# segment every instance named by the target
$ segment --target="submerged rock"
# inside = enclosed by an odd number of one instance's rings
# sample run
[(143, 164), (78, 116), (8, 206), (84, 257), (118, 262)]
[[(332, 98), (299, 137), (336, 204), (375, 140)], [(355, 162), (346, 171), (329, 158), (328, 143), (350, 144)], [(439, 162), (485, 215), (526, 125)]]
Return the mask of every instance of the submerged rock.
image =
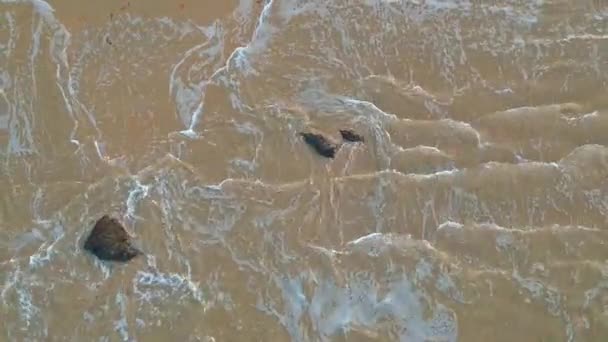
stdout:
[(352, 130), (346, 129), (341, 129), (340, 132), (341, 135), (344, 140), (350, 142), (365, 142), (364, 137), (360, 135)]
[(303, 132), (299, 133), (303, 138), (306, 143), (313, 148), (316, 152), (322, 156), (329, 158), (334, 158), (336, 152), (339, 147), (321, 134), (307, 132)]
[(117, 219), (105, 215), (98, 220), (88, 237), (84, 245), (84, 249), (95, 255), (102, 260), (126, 262), (144, 253), (131, 245), (131, 238), (122, 225)]

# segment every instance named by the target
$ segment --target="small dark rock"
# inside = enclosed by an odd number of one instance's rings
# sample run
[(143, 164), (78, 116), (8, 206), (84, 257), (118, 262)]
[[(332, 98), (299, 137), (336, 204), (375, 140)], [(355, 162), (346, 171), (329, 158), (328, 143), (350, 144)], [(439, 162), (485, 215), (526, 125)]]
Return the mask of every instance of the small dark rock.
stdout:
[(349, 142), (365, 142), (364, 137), (353, 131), (354, 130), (343, 129), (341, 130), (340, 131), (340, 135), (341, 133), (343, 139)]
[(303, 138), (305, 142), (313, 148), (316, 152), (322, 156), (329, 158), (334, 158), (337, 148), (337, 146), (330, 141), (321, 134), (307, 132), (305, 133), (299, 133)]
[(84, 249), (90, 252), (102, 260), (126, 262), (143, 253), (139, 250), (132, 246), (130, 237), (122, 225), (117, 219), (105, 215), (98, 220), (88, 237), (84, 245)]

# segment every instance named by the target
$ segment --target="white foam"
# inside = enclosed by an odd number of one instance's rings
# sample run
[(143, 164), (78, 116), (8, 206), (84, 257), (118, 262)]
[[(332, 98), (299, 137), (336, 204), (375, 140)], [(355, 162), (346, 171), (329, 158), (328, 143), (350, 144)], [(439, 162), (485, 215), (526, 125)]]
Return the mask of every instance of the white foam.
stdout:
[(126, 203), (127, 207), (127, 210), (125, 215), (127, 219), (132, 219), (141, 218), (135, 215), (138, 203), (147, 197), (149, 192), (150, 186), (141, 184), (139, 180), (135, 178), (135, 185), (133, 189), (129, 191)]
[(38, 307), (33, 304), (31, 292), (29, 290), (26, 286), (20, 286), (15, 289), (17, 293), (18, 297), (18, 301), (20, 314), (22, 318), (25, 322), (26, 327), (31, 327), (29, 326), (35, 322), (31, 322), (40, 312)]
[(120, 335), (123, 341), (130, 341), (129, 334), (129, 327), (127, 319), (127, 300), (123, 294), (120, 292), (116, 294), (115, 303), (119, 306), (120, 312), (120, 319), (115, 321), (114, 322), (114, 328)]
[[(199, 57), (206, 56), (207, 59), (204, 64), (206, 66), (210, 64), (212, 60), (217, 59), (221, 54), (223, 47), (223, 40), (219, 38), (223, 33), (221, 26), (215, 23), (207, 27), (203, 27), (203, 31), (206, 36), (206, 41), (189, 49), (177, 63), (172, 68), (169, 79), (169, 94), (174, 97), (177, 104), (177, 110), (185, 126), (193, 128), (192, 121), (199, 120), (200, 113), (196, 113), (202, 105), (204, 91), (204, 87), (207, 81), (203, 80), (198, 83), (193, 85), (177, 76), (179, 70), (186, 61), (194, 56)], [(217, 44), (212, 44), (215, 40)]]
[(521, 288), (525, 289), (533, 298), (545, 302), (548, 313), (554, 316), (559, 316), (562, 310), (561, 305), (561, 295), (555, 288), (549, 285), (545, 285), (541, 280), (534, 278), (521, 276), (518, 271), (514, 269), (512, 275), (513, 279), (517, 281)]
[(457, 222), (451, 221), (446, 221), (442, 223), (437, 227), (437, 231), (447, 230), (451, 231), (452, 230), (459, 230), (463, 228), (465, 226), (462, 224)]
[[(138, 271), (136, 276), (133, 280), (135, 291), (140, 297), (140, 300), (147, 301), (157, 297), (162, 297), (163, 300), (165, 296), (172, 294), (179, 294), (185, 290), (196, 300), (201, 303), (204, 303), (203, 294), (198, 285), (190, 279), (190, 276), (185, 276), (175, 273), (170, 273)], [(157, 290), (162, 290), (162, 292), (155, 291)]]
[(54, 14), (53, 16), (54, 11), (53, 7), (48, 3), (42, 0), (0, 0), (0, 3), (7, 4), (21, 4), (30, 3), (39, 15), (43, 16), (46, 20), (54, 20)]
[[(390, 317), (396, 324), (400, 333), (400, 340), (431, 340), (435, 338), (442, 338), (448, 341), (456, 341), (458, 334), (455, 314), (442, 305), (432, 303), (425, 293), (413, 286), (411, 282), (404, 278), (386, 284), (388, 289), (383, 295), (379, 294), (374, 281), (359, 275), (348, 279), (346, 287), (338, 287), (332, 280), (318, 279), (308, 306), (308, 314), (315, 328), (323, 340), (328, 339), (335, 334), (341, 332), (348, 333), (349, 330), (362, 326), (373, 329), (379, 321)], [(305, 308), (307, 303), (300, 300), (299, 307)], [(430, 314), (424, 309), (427, 305), (430, 306)]]
[(179, 131), (179, 134), (191, 139), (200, 139), (201, 137), (201, 135), (193, 130), (192, 129), (189, 129), (185, 130)]
[(195, 110), (191, 115), (191, 118), (189, 127), (187, 130), (181, 131), (181, 133), (189, 137), (195, 139), (193, 138), (198, 137), (199, 134), (194, 131), (197, 127), (199, 123), (202, 118), (203, 112), (203, 101), (201, 101), (198, 106)]
[(32, 254), (29, 258), (29, 264), (31, 268), (35, 268), (43, 266), (51, 261), (54, 254), (53, 250), (55, 246), (65, 235), (62, 230), (61, 235), (60, 235), (54, 239), (51, 243), (44, 243), (39, 247), (39, 252)]
[(7, 299), (7, 295), (10, 289), (15, 287), (19, 281), (19, 276), (21, 272), (18, 264), (17, 264), (15, 259), (12, 259), (8, 262), (15, 265), (13, 272), (9, 272), (4, 285), (0, 294), (1, 299), (2, 297), (3, 305), (8, 307)]
[(347, 243), (347, 245), (351, 244), (354, 245), (358, 245), (364, 243), (380, 241), (384, 241), (384, 236), (383, 234), (379, 232), (374, 232), (376, 233), (371, 233), (358, 238), (354, 240)]
[[(7, 130), (9, 129), (9, 125), (10, 117), (12, 110), (11, 106), (12, 106), (6, 94), (3, 89), (0, 89), (0, 95), (6, 104), (7, 106), (7, 111), (5, 112), (0, 112), (0, 130)], [(0, 72), (0, 79), (2, 74)]]

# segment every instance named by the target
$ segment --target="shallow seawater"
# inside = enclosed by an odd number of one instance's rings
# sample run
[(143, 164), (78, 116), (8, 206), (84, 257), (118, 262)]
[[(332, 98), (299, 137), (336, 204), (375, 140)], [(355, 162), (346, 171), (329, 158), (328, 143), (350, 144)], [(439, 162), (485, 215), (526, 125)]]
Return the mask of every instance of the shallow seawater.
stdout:
[[(0, 341), (606, 341), (608, 334), (608, 5), (605, 1), (521, 0), (466, 1), (454, 0), (332, 0), (130, 1), (0, 0)], [(96, 220), (107, 213), (120, 219), (145, 255), (123, 265), (99, 261), (81, 247)], [(342, 144), (333, 159), (317, 156), (297, 133), (314, 129), (337, 141), (344, 127), (362, 135), (366, 142)]]

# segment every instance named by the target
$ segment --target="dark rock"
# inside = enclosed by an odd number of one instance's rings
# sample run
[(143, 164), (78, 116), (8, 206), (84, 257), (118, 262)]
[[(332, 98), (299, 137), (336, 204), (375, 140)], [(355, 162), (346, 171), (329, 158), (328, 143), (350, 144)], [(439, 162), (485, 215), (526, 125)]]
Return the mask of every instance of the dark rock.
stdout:
[(305, 142), (313, 148), (316, 152), (322, 156), (329, 158), (334, 158), (336, 151), (338, 147), (333, 143), (322, 135), (320, 134), (307, 132), (305, 133), (299, 133), (303, 138)]
[(364, 137), (353, 131), (354, 130), (343, 129), (341, 130), (340, 131), (340, 135), (341, 133), (343, 139), (349, 142), (365, 142)]
[(105, 215), (98, 220), (88, 237), (84, 245), (84, 249), (90, 252), (102, 260), (126, 262), (143, 253), (139, 250), (131, 245), (131, 238), (122, 225), (117, 219)]

